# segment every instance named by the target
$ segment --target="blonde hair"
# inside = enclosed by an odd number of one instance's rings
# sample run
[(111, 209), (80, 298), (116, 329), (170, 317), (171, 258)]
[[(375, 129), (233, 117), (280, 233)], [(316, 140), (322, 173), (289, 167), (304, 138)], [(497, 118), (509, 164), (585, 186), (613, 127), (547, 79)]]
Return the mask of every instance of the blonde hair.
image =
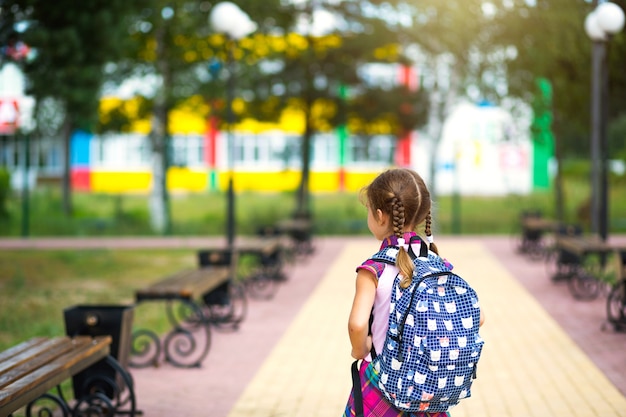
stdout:
[[(424, 224), (424, 232), (428, 240), (432, 240), (431, 224), (432, 224), (430, 193), (422, 177), (413, 170), (402, 168), (388, 170), (377, 176), (368, 186), (363, 189), (366, 203), (374, 214), (378, 209), (390, 216), (393, 226), (393, 234), (400, 239), (406, 229), (413, 230), (419, 225)], [(404, 289), (410, 285), (414, 268), (413, 263), (406, 251), (400, 250), (395, 263), (403, 277), (401, 285)], [(428, 248), (438, 254), (438, 248), (431, 242)]]

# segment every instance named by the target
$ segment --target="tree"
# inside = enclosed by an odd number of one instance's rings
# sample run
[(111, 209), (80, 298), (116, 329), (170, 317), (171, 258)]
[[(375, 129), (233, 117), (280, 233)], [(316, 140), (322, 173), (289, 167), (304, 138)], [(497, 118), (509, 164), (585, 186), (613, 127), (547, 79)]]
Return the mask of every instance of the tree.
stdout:
[[(297, 17), (296, 24), (273, 28), (272, 32), (283, 38), (281, 47), (269, 51), (264, 61), (273, 63), (270, 70), (260, 73), (254, 73), (254, 86), (251, 82), (246, 90), (250, 99), (250, 111), (262, 118), (270, 113), (277, 117), (282, 109), (289, 105), (297, 105), (304, 115), (305, 129), (302, 138), (302, 175), (297, 194), (295, 217), (310, 218), (310, 202), (309, 183), (311, 142), (314, 134), (343, 125), (351, 118), (371, 121), (381, 118), (391, 127), (389, 133), (395, 134), (423, 125), (427, 111), (426, 103), (422, 99), (422, 92), (415, 94), (405, 87), (385, 88), (368, 84), (364, 78), (363, 67), (369, 63), (404, 64), (408, 61), (399, 47), (403, 29), (401, 25), (387, 23), (384, 3), (347, 0), (340, 2), (316, 0), (286, 5), (283, 9), (289, 14)], [(358, 124), (367, 132), (368, 122)], [(346, 90), (350, 93), (345, 97), (341, 92)], [(320, 32), (320, 22), (324, 27)]]
[[(143, 112), (136, 116), (149, 116), (151, 120), (151, 130), (149, 136), (152, 152), (152, 173), (153, 181), (150, 199), (150, 216), (153, 229), (160, 233), (169, 233), (171, 227), (166, 180), (168, 166), (169, 114), (176, 105), (196, 94), (200, 94), (208, 98), (217, 96), (225, 90), (213, 91), (217, 84), (209, 82), (212, 78), (210, 64), (215, 60), (226, 61), (226, 38), (213, 32), (208, 22), (212, 4), (206, 1), (174, 0), (147, 0), (147, 5), (135, 17), (130, 26), (130, 31), (135, 47), (127, 49), (125, 59), (121, 60), (111, 76), (120, 80), (130, 76), (153, 75), (158, 81), (155, 91), (149, 97), (143, 97)], [(280, 0), (271, 0), (261, 3), (249, 0), (245, 4), (255, 11), (260, 26), (272, 25), (289, 17), (277, 11)]]
[[(589, 150), (588, 139), (590, 106), (589, 101), (591, 79), (590, 68), (591, 43), (583, 29), (584, 18), (594, 8), (590, 1), (542, 0), (531, 2), (523, 0), (504, 0), (491, 2), (473, 1), (436, 1), (404, 2), (400, 0), (392, 2), (397, 10), (406, 10), (405, 16), (412, 21), (403, 45), (417, 45), (419, 50), (416, 60), (421, 60), (424, 70), (433, 74), (448, 74), (439, 78), (424, 73), (424, 83), (431, 92), (431, 116), (428, 124), (433, 138), (437, 138), (448, 109), (459, 97), (466, 96), (475, 101), (485, 99), (496, 104), (503, 103), (504, 98), (515, 97), (528, 104), (534, 100), (535, 84), (539, 78), (547, 78), (553, 87), (554, 134), (563, 155), (586, 155)], [(609, 45), (610, 88), (609, 124), (613, 123), (626, 110), (626, 73), (622, 70), (626, 65), (626, 37), (622, 34), (614, 36)], [(622, 8), (626, 7), (626, 0), (615, 0)]]
[(64, 144), (63, 207), (67, 215), (72, 215), (70, 176), (71, 134), (78, 129), (91, 131), (97, 118), (99, 97), (105, 64), (116, 60), (125, 45), (126, 27), (123, 22), (126, 15), (140, 4), (142, 0), (93, 0), (78, 3), (70, 0), (52, 2), (44, 0), (4, 0), (2, 4), (3, 21), (21, 21), (26, 27), (22, 35), (24, 41), (37, 52), (35, 57), (22, 66), (29, 83), (26, 93), (33, 96), (38, 104), (47, 99), (54, 99), (60, 106), (59, 110), (64, 116), (62, 128)]
[[(400, 28), (400, 44), (407, 55), (418, 67), (422, 73), (421, 79), (423, 88), (428, 91), (429, 111), (427, 126), (428, 135), (432, 140), (431, 161), (435, 161), (443, 128), (443, 124), (454, 106), (463, 97), (468, 97), (475, 101), (482, 99), (493, 99), (493, 92), (497, 90), (498, 51), (490, 41), (489, 16), (483, 11), (483, 0), (453, 0), (447, 1), (427, 0), (416, 2), (401, 0), (395, 0), (382, 4), (387, 5), (388, 13)], [(436, 163), (431, 163), (430, 182), (431, 195), (435, 198), (437, 193), (435, 177)]]
[[(533, 3), (517, 0), (499, 3), (494, 19), (493, 40), (509, 51), (506, 61), (506, 71), (510, 94), (524, 99), (528, 102), (532, 101), (533, 86), (537, 78), (546, 77), (553, 86), (554, 108), (554, 129), (556, 140), (562, 144), (563, 155), (587, 155), (589, 151), (590, 100), (591, 82), (591, 42), (584, 30), (584, 19), (594, 6), (591, 2), (584, 0), (569, 1), (565, 0), (543, 0)], [(610, 85), (609, 100), (609, 124), (626, 110), (626, 76), (623, 70), (626, 65), (626, 37), (621, 34), (614, 37), (610, 43), (609, 68)], [(626, 0), (614, 0), (617, 4), (626, 10)], [(542, 28), (537, 31), (530, 28)]]

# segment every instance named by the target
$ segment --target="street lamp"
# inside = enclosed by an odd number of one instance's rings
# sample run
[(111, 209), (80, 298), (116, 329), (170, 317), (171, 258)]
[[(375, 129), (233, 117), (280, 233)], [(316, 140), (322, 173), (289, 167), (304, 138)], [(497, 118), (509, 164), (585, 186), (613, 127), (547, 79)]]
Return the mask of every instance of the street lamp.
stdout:
[(233, 54), (233, 42), (238, 40), (250, 34), (256, 29), (257, 25), (251, 21), (248, 15), (232, 2), (225, 1), (219, 3), (214, 6), (209, 17), (209, 22), (212, 28), (216, 31), (223, 34), (227, 37), (226, 47), (227, 51), (227, 57), (228, 79), (226, 92), (227, 98), (228, 148), (228, 169), (229, 175), (227, 197), (227, 227), (226, 231), (228, 248), (232, 251), (234, 245), (235, 231), (235, 220), (234, 171), (234, 144), (233, 131), (234, 115), (232, 106), (234, 97), (235, 74)]
[(607, 171), (608, 144), (607, 137), (608, 93), (608, 75), (607, 46), (611, 36), (623, 30), (625, 17), (623, 11), (618, 5), (608, 2), (602, 2), (586, 18), (584, 23), (585, 31), (593, 42), (592, 53), (592, 60), (591, 135), (591, 158), (592, 162), (591, 175), (591, 231), (599, 235), (604, 242), (607, 238), (608, 222), (608, 194)]

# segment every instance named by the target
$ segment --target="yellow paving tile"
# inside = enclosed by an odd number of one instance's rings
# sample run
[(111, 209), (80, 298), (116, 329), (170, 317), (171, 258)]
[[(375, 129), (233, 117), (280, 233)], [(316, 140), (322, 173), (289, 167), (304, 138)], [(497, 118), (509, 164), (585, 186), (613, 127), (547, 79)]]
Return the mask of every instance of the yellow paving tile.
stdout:
[[(486, 325), (481, 332), (486, 342), (472, 397), (451, 410), (453, 417), (535, 417), (553, 416), (582, 417), (626, 417), (626, 399), (598, 369), (538, 303), (480, 243), (442, 239), (440, 246), (443, 255), (451, 260), (457, 272), (469, 280), (477, 290), (486, 314)], [(351, 387), (349, 345), (347, 334), (347, 319), (354, 289), (355, 266), (376, 249), (376, 244), (359, 241), (348, 245), (338, 256), (325, 276), (231, 411), (228, 417), (337, 417), (341, 414)]]

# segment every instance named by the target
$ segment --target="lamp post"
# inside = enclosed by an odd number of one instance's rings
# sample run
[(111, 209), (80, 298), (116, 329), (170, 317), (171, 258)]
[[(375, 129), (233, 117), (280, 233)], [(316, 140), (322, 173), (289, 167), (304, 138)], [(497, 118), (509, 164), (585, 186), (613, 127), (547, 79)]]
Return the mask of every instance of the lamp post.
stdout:
[(608, 192), (607, 169), (608, 146), (607, 135), (608, 95), (608, 74), (607, 47), (611, 37), (623, 29), (625, 17), (623, 11), (618, 5), (608, 2), (604, 2), (599, 4), (586, 18), (584, 23), (585, 31), (593, 42), (592, 52), (591, 113), (591, 147), (590, 152), (592, 165), (591, 170), (591, 232), (597, 234), (606, 242), (608, 231)]
[(226, 92), (228, 133), (227, 143), (228, 141), (227, 151), (228, 171), (227, 212), (226, 231), (228, 248), (232, 251), (234, 245), (235, 231), (235, 207), (234, 184), (234, 145), (233, 128), (234, 120), (233, 105), (235, 82), (235, 72), (233, 54), (233, 43), (256, 30), (256, 24), (250, 20), (249, 16), (236, 5), (232, 2), (224, 1), (216, 4), (212, 9), (209, 18), (209, 22), (212, 28), (216, 31), (223, 34), (227, 37), (226, 45), (228, 78)]

